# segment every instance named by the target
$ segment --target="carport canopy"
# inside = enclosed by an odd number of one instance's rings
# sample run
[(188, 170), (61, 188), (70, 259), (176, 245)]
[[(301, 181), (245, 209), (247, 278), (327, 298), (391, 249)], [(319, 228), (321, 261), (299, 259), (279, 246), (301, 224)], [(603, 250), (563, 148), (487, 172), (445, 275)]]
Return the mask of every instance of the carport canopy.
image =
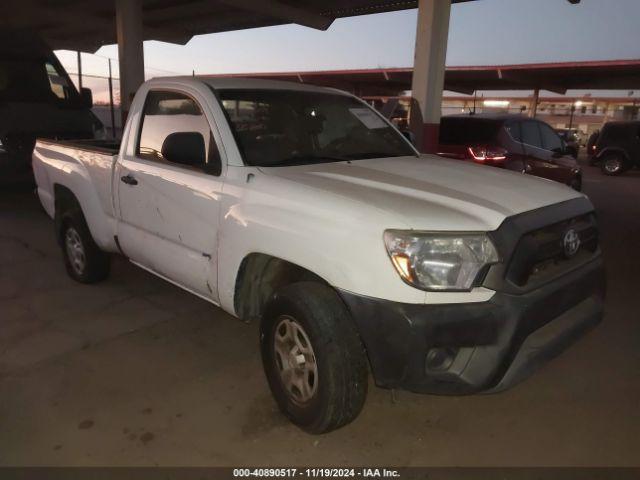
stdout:
[[(53, 49), (67, 49), (93, 52), (104, 45), (117, 43), (116, 24), (117, 10), (121, 7), (133, 11), (138, 2), (141, 9), (142, 40), (155, 40), (185, 44), (195, 35), (222, 32), (293, 23), (325, 31), (337, 18), (418, 8), (418, 0), (162, 0), (56, 0), (4, 0), (3, 5), (4, 14), (0, 19), (0, 28), (29, 29), (43, 37)], [(453, 4), (473, 0), (452, 0)]]
[[(133, 95), (144, 79), (144, 63), (142, 41), (155, 40), (184, 44), (196, 35), (294, 23), (325, 31), (338, 18), (407, 9), (437, 6), (448, 26), (448, 9), (452, 3), (460, 3), (473, 0), (56, 0), (6, 0), (3, 4), (4, 11), (12, 14), (0, 16), (0, 29), (26, 29), (38, 33), (54, 49), (94, 51), (103, 45), (118, 43), (120, 68), (121, 98), (124, 115), (128, 109)], [(430, 27), (442, 23), (442, 18), (435, 18)], [(446, 39), (443, 46), (446, 52)]]
[[(3, 9), (11, 14), (0, 17), (0, 29), (26, 29), (38, 33), (52, 48), (93, 51), (103, 45), (117, 42), (119, 47), (120, 85), (122, 113), (126, 116), (133, 96), (144, 79), (143, 40), (157, 40), (184, 44), (195, 35), (294, 23), (325, 31), (336, 18), (418, 8), (414, 71), (412, 87), (414, 108), (411, 118), (412, 125), (418, 144), (426, 151), (432, 151), (436, 147), (440, 115), (439, 104), (442, 93), (451, 4), (474, 0), (55, 0), (4, 0)], [(566, 0), (575, 5), (581, 0)]]

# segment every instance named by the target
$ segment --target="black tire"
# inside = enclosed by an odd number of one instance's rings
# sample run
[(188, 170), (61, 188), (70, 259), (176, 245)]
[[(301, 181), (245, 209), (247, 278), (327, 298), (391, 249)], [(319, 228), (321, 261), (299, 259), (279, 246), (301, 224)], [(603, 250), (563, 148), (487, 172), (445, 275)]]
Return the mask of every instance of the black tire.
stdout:
[(620, 175), (625, 172), (628, 168), (627, 162), (625, 158), (622, 154), (618, 153), (607, 153), (600, 161), (600, 167), (603, 174), (609, 176), (616, 176)]
[[(358, 416), (365, 402), (368, 386), (368, 367), (366, 353), (355, 326), (344, 304), (336, 292), (327, 286), (314, 282), (300, 282), (281, 288), (270, 300), (262, 317), (260, 337), (263, 365), (270, 388), (281, 411), (295, 424), (309, 433), (318, 434), (328, 432), (348, 424)], [(309, 340), (311, 351), (310, 355), (305, 354), (304, 370), (312, 360), (307, 362), (306, 357), (310, 356), (315, 362), (317, 377), (310, 375), (313, 379), (310, 398), (301, 401), (293, 390), (287, 390), (282, 374), (282, 359), (276, 350), (275, 340), (277, 333), (281, 339), (284, 322), (292, 320), (298, 325)], [(300, 357), (300, 350), (297, 355), (289, 353), (289, 360)], [(301, 368), (299, 359), (294, 370)]]
[[(61, 214), (60, 221), (60, 243), (67, 272), (71, 278), (81, 283), (89, 284), (101, 281), (108, 277), (110, 269), (110, 257), (98, 247), (92, 237), (83, 215), (79, 208), (74, 208)], [(70, 238), (77, 240), (78, 248), (82, 251), (84, 259), (81, 266), (74, 259)]]

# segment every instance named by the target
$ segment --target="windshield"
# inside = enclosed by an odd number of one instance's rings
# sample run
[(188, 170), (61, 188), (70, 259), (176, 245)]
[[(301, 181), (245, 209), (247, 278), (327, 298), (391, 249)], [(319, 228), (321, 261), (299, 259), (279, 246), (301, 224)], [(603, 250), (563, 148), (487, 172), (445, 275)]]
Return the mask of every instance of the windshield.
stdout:
[(417, 154), (400, 133), (390, 126), (371, 109), (353, 97), (337, 94), (308, 92), (288, 90), (254, 90), (241, 89), (217, 91), (246, 164), (256, 166), (281, 166), (413, 155)]

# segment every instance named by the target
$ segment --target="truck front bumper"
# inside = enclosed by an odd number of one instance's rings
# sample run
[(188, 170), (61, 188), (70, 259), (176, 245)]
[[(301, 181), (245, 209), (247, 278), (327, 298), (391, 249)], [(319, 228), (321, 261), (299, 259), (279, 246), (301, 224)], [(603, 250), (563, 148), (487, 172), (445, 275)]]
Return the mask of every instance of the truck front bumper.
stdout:
[(532, 291), (518, 295), (497, 292), (489, 302), (462, 304), (404, 304), (361, 296), (344, 291), (339, 292), (356, 322), (366, 348), (376, 383), (383, 387), (404, 389), (421, 393), (458, 394), (503, 390), (524, 379), (543, 363), (559, 353), (602, 319), (605, 290), (605, 281), (601, 257), (597, 256), (594, 260)]

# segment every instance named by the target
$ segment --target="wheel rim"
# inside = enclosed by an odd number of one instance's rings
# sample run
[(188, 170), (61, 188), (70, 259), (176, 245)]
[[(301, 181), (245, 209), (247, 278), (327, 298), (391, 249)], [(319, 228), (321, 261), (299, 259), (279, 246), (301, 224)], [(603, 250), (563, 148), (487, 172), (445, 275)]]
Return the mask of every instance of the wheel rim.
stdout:
[(621, 168), (621, 164), (620, 160), (616, 157), (614, 157), (606, 160), (604, 166), (606, 171), (610, 173), (617, 173)]
[(294, 318), (287, 316), (280, 316), (275, 330), (274, 341), (275, 362), (282, 384), (290, 397), (296, 404), (303, 404), (309, 402), (317, 392), (318, 384), (318, 376), (316, 358), (309, 338), (302, 326)]
[(65, 245), (68, 258), (71, 266), (77, 274), (82, 275), (84, 271), (86, 263), (86, 259), (83, 244), (79, 234), (72, 226), (66, 230), (65, 239)]

